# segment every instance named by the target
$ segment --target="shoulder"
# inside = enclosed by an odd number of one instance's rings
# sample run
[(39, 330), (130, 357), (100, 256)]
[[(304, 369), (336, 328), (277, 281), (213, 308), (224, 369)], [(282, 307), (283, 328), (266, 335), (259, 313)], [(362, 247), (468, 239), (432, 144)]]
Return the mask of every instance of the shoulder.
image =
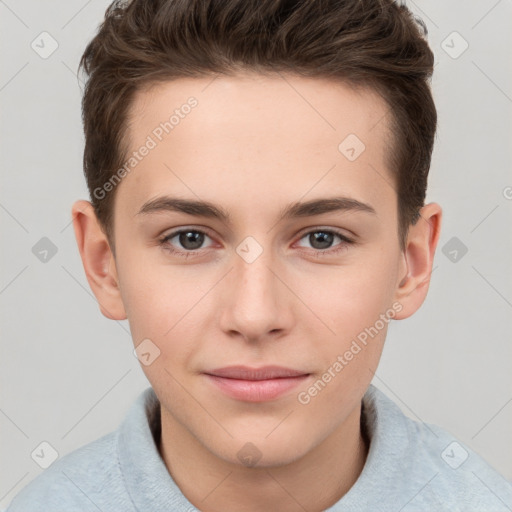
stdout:
[(132, 511), (132, 505), (126, 501), (126, 495), (117, 456), (117, 432), (112, 432), (64, 456), (56, 461), (42, 473), (36, 477), (16, 495), (6, 512), (41, 512), (45, 511), (62, 512), (109, 510)]
[[(365, 404), (380, 450), (395, 467), (387, 469), (394, 475), (392, 484), (396, 490), (396, 495), (403, 498), (404, 511), (426, 510), (433, 506), (436, 510), (465, 511), (506, 511), (512, 508), (512, 485), (479, 455), (447, 431), (435, 425), (414, 420), (404, 415), (397, 405), (386, 396), (383, 392), (372, 386), (365, 398)], [(381, 471), (387, 464), (382, 463)]]
[(411, 457), (411, 464), (415, 459), (423, 464), (424, 472), (431, 475), (425, 497), (429, 492), (440, 501), (446, 502), (447, 497), (463, 511), (508, 511), (512, 505), (512, 485), (478, 454), (461, 441), (445, 430), (435, 425), (408, 420), (409, 430), (413, 440), (411, 444), (415, 457)]

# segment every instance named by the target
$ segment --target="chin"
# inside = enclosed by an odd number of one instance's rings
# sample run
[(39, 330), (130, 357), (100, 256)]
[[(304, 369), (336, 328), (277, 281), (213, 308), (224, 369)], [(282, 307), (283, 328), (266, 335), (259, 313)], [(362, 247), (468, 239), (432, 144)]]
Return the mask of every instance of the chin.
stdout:
[(276, 435), (274, 439), (264, 439), (267, 434), (259, 434), (252, 436), (248, 436), (247, 433), (239, 438), (229, 440), (227, 445), (222, 446), (217, 449), (214, 447), (208, 447), (213, 454), (227, 462), (242, 467), (261, 469), (267, 468), (280, 467), (293, 463), (305, 455), (308, 447), (305, 444), (303, 435), (296, 438), (290, 435)]

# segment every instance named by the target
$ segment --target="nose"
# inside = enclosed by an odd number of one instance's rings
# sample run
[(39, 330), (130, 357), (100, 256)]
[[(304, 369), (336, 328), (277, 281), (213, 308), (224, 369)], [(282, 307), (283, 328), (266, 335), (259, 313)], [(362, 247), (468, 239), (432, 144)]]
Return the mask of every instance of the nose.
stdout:
[(248, 262), (237, 254), (234, 255), (234, 269), (227, 275), (222, 300), (222, 311), (220, 317), (221, 329), (231, 337), (237, 337), (251, 343), (255, 343), (270, 339), (275, 339), (284, 335), (289, 332), (293, 323), (292, 300), (293, 295), (284, 283), (286, 279), (284, 270), (274, 261), (270, 251), (265, 251), (252, 262)]

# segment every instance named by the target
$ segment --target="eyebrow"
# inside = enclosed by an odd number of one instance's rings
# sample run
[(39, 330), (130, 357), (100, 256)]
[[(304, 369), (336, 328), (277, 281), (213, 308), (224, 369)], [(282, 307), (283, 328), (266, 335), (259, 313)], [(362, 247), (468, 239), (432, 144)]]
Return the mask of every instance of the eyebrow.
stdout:
[[(349, 197), (333, 197), (293, 203), (283, 208), (279, 214), (278, 221), (286, 219), (314, 216), (337, 211), (348, 212), (362, 212), (376, 215), (375, 209), (370, 205)], [(219, 220), (227, 224), (231, 224), (231, 217), (229, 213), (221, 207), (206, 201), (200, 201), (175, 198), (167, 196), (163, 196), (148, 201), (142, 206), (137, 215), (142, 215), (172, 211)]]

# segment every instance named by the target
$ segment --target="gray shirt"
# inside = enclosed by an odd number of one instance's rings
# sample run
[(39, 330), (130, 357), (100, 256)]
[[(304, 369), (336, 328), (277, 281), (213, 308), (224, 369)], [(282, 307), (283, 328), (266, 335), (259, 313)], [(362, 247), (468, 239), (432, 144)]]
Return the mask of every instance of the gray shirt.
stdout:
[[(512, 485), (493, 469), (479, 456), (447, 432), (436, 426), (411, 420), (379, 389), (371, 384), (363, 398), (362, 421), (370, 441), (369, 452), (363, 471), (348, 493), (330, 508), (328, 512), (357, 511), (381, 512), (446, 511), (510, 512), (512, 508)], [(75, 512), (80, 511), (131, 512), (198, 511), (181, 492), (170, 475), (158, 451), (156, 441), (160, 435), (160, 413), (159, 402), (152, 388), (147, 388), (135, 401), (118, 429), (60, 458), (32, 481), (15, 497), (6, 512)]]

